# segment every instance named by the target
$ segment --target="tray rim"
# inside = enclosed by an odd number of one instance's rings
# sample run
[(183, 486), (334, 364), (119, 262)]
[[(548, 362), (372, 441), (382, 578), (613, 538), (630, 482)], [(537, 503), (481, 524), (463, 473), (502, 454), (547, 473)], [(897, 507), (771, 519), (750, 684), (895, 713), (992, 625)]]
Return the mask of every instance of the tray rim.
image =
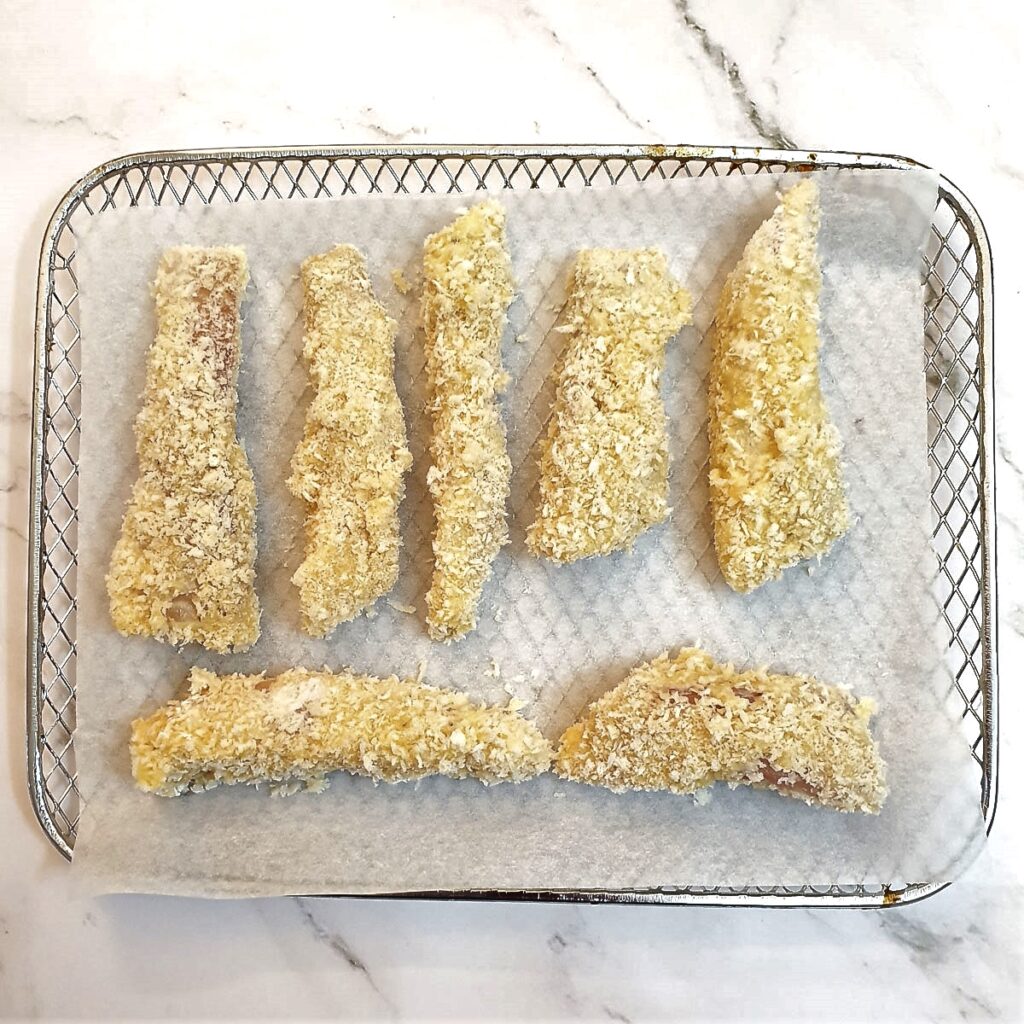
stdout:
[[(40, 619), (45, 401), (48, 373), (46, 354), (50, 256), (72, 210), (108, 175), (134, 168), (226, 162), (301, 159), (531, 159), (695, 159), (748, 161), (764, 165), (785, 164), (784, 171), (811, 171), (829, 168), (892, 169), (932, 169), (926, 164), (902, 155), (834, 150), (781, 149), (769, 147), (638, 144), (508, 145), (355, 144), (148, 150), (127, 153), (99, 164), (80, 177), (58, 202), (43, 233), (37, 279), (34, 331), (34, 362), (31, 425), (27, 611), (26, 700), (27, 781), (34, 814), (47, 838), (68, 862), (73, 853), (45, 804), (42, 766), (37, 743), (41, 711), (39, 681)], [(990, 240), (982, 218), (968, 196), (946, 176), (937, 171), (939, 194), (960, 209), (978, 260), (979, 487), (981, 559), (980, 597), (984, 733), (987, 739), (982, 771), (987, 787), (984, 798), (984, 839), (993, 828), (998, 796), (998, 606), (994, 372), (993, 265)], [(973, 862), (975, 854), (958, 865), (956, 874), (947, 880), (906, 884), (903, 888), (882, 887), (879, 896), (825, 892), (821, 893), (762, 891), (674, 892), (665, 890), (554, 889), (476, 890), (317, 894), (318, 898), (402, 899), (650, 905), (876, 909), (919, 902), (949, 887)]]

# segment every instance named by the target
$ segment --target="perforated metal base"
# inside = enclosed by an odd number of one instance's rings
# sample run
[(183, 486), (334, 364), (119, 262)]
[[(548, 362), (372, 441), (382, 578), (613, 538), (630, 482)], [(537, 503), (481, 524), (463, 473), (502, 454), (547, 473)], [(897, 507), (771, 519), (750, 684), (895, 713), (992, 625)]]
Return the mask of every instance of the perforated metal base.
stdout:
[[(42, 245), (37, 304), (33, 424), (27, 679), (29, 784), (37, 817), (54, 845), (70, 859), (80, 811), (74, 757), (78, 465), (81, 380), (74, 230), (86, 220), (118, 207), (254, 202), (376, 193), (442, 193), (502, 190), (725, 174), (776, 173), (834, 167), (905, 168), (919, 165), (900, 157), (724, 148), (652, 147), (490, 148), (363, 147), (272, 150), (146, 153), (119, 158), (90, 172), (70, 190), (53, 214)], [(938, 598), (948, 631), (950, 670), (980, 778), (980, 805), (988, 828), (995, 810), (997, 715), (995, 532), (992, 385), (992, 267), (985, 227), (967, 197), (943, 177), (925, 261), (926, 285), (924, 310), (934, 542), (940, 570)], [(948, 878), (874, 886), (729, 887), (687, 886), (638, 891), (469, 891), (408, 894), (437, 898), (782, 906), (885, 906), (922, 898), (944, 887)]]

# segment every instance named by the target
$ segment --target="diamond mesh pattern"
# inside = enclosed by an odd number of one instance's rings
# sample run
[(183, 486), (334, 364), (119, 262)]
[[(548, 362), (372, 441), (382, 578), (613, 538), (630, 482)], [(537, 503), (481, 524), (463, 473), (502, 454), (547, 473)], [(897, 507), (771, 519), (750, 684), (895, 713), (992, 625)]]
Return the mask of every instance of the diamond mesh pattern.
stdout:
[[(381, 193), (443, 193), (562, 187), (571, 182), (600, 183), (711, 175), (774, 173), (855, 162), (796, 153), (762, 156), (740, 150), (674, 151), (621, 149), (598, 152), (492, 152), (461, 154), (407, 150), (350, 152), (310, 151), (240, 154), (164, 154), (120, 160), (85, 179), (64, 204), (43, 247), (37, 358), (43, 372), (37, 376), (37, 495), (34, 557), (39, 578), (35, 602), (38, 629), (29, 637), (30, 779), (41, 820), (56, 844), (69, 856), (74, 843), (80, 809), (74, 760), (76, 575), (80, 394), (75, 225), (115, 207), (229, 203)], [(941, 573), (936, 595), (947, 632), (952, 701), (963, 719), (965, 735), (981, 771), (981, 806), (988, 818), (994, 786), (994, 689), (986, 564), (989, 559), (984, 478), (986, 463), (985, 407), (992, 389), (985, 360), (985, 315), (991, 286), (986, 253), (969, 217), (952, 194), (941, 188), (925, 258), (926, 281), (924, 311), (934, 544)], [(882, 905), (928, 894), (936, 885), (893, 882), (887, 886), (721, 887), (694, 886), (627, 893), (437, 893), (446, 896), (602, 901), (830, 905)]]

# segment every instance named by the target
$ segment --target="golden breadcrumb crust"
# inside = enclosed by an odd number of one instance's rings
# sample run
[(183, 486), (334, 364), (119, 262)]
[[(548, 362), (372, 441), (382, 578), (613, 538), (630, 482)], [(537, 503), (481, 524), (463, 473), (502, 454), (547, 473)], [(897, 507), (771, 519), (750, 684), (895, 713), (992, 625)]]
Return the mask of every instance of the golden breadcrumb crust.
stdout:
[(667, 419), (660, 389), (666, 343), (691, 319), (691, 295), (672, 278), (664, 254), (654, 249), (621, 250), (593, 249), (579, 252), (569, 283), (570, 293), (564, 325), (557, 329), (570, 335), (560, 364), (555, 402), (540, 455), (540, 498), (536, 519), (526, 535), (532, 553), (565, 563), (631, 546), (643, 531), (669, 516)]
[(398, 576), (400, 539), (398, 510), (405, 492), (404, 475), (411, 465), (402, 410), (394, 381), (394, 340), (397, 326), (374, 296), (363, 256), (352, 246), (343, 245), (303, 261), (305, 355), (315, 392), (307, 412), (304, 436), (294, 454), (288, 488), (307, 503), (305, 557), (292, 578), (299, 590), (303, 629), (312, 636), (324, 636), (340, 623), (351, 620), (392, 588)]
[(731, 665), (720, 665), (700, 649), (686, 649), (672, 659), (666, 654), (634, 670), (623, 682), (596, 701), (561, 737), (554, 770), (564, 778), (616, 790), (663, 790), (690, 794), (717, 781), (766, 788), (815, 804), (843, 811), (879, 812), (886, 796), (885, 767), (867, 726), (875, 703), (805, 676), (770, 675), (762, 670), (737, 673)]
[(823, 554), (850, 526), (840, 464), (840, 438), (829, 417), (821, 392), (819, 370), (819, 296), (822, 283), (816, 247), (820, 216), (817, 185), (808, 178), (786, 192), (772, 216), (757, 229), (723, 287), (714, 322), (715, 347), (710, 378), (710, 485), (716, 550), (723, 574), (732, 588), (745, 593), (776, 577), (803, 558)]
[(123, 634), (152, 636), (176, 644), (194, 641), (219, 652), (249, 647), (259, 637), (259, 608), (254, 588), (256, 494), (251, 469), (236, 436), (236, 388), (240, 354), (240, 301), (249, 278), (245, 254), (240, 247), (202, 248), (183, 246), (164, 252), (154, 286), (158, 331), (149, 353), (143, 404), (134, 426), (140, 473), (131, 493), (106, 581), (114, 626)]
[(501, 365), (501, 341), (514, 288), (506, 240), (504, 210), (496, 201), (477, 205), (425, 241), (423, 308), (427, 373), (431, 392), (432, 432), (431, 445), (432, 463), (427, 478), (433, 501), (435, 523), (433, 578), (427, 597), (427, 620), (430, 636), (437, 641), (456, 638), (475, 628), (479, 598), (498, 550), (507, 542), (506, 501), (509, 493), (511, 470), (498, 396), (509, 380)]
[(431, 687), (416, 681), (294, 669), (276, 677), (214, 674), (194, 667), (189, 678), (187, 695), (132, 723), (130, 748), (133, 776), (141, 789), (168, 797), (229, 783), (302, 783), (314, 790), (326, 789), (328, 773), (341, 770), (387, 782), (413, 780), (432, 775), (478, 779), (486, 783), (521, 782), (549, 769), (552, 747), (532, 723), (522, 717), (514, 700), (506, 708), (476, 705), (463, 693)]

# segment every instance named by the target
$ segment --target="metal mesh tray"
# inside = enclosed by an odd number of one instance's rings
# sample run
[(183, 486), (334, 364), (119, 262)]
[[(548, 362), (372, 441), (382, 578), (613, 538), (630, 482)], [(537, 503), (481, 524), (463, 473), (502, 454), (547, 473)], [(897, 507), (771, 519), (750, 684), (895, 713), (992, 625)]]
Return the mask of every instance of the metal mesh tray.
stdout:
[[(80, 808), (74, 757), (77, 570), (78, 465), (81, 389), (75, 227), (116, 207), (241, 203), (366, 194), (475, 192), (710, 175), (777, 173), (839, 167), (906, 168), (920, 165), (904, 158), (878, 155), (711, 147), (345, 147), (142, 153), (116, 159), (86, 174), (59, 203), (46, 230), (40, 256), (35, 333), (27, 657), (27, 742), (29, 787), (35, 812), (50, 841), (70, 860)], [(951, 683), (977, 770), (980, 806), (988, 829), (994, 817), (997, 775), (997, 702), (993, 391), (992, 274), (990, 249), (983, 223), (964, 193), (942, 177), (925, 260), (924, 322), (934, 547), (939, 565), (938, 601), (948, 634)], [(922, 898), (950, 884), (944, 879), (896, 880), (878, 886), (720, 887), (678, 885), (649, 890), (594, 890), (465, 891), (408, 894), (438, 898), (792, 906), (885, 906)]]

